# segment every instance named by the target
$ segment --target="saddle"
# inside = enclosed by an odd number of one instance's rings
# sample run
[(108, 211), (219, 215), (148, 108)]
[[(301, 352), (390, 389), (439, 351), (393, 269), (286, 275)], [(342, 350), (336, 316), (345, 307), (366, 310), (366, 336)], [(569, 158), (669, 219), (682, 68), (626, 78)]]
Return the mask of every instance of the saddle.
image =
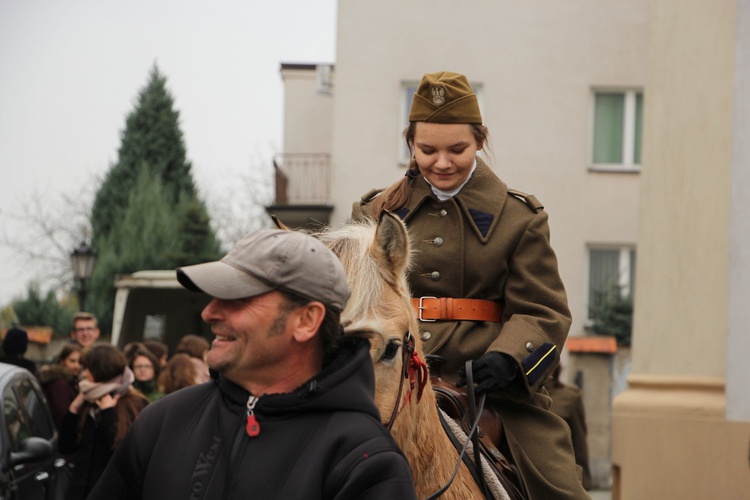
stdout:
[[(478, 442), (480, 451), (482, 455), (512, 500), (523, 500), (529, 498), (518, 468), (506, 455), (510, 456), (509, 449), (505, 440), (502, 421), (498, 412), (494, 407), (483, 406), (479, 420), (479, 425), (476, 430), (478, 439), (473, 442)], [(471, 435), (471, 431), (474, 424), (469, 397), (466, 388), (458, 388), (453, 384), (442, 379), (440, 372), (440, 368), (444, 361), (443, 357), (432, 355), (426, 355), (429, 365), (430, 379), (436, 398), (438, 406), (443, 412), (456, 421), (467, 435)]]

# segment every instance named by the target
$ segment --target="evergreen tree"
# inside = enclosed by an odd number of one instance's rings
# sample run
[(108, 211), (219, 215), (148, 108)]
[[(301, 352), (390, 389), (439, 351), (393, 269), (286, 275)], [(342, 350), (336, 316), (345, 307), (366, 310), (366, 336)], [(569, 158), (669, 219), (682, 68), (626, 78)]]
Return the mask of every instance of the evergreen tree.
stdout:
[(183, 136), (178, 124), (179, 114), (173, 107), (174, 102), (166, 87), (166, 78), (160, 74), (158, 68), (153, 66), (148, 84), (141, 90), (136, 107), (126, 118), (126, 124), (118, 154), (118, 162), (111, 167), (95, 197), (92, 213), (92, 225), (95, 247), (98, 239), (108, 236), (127, 209), (128, 197), (134, 186), (141, 166), (145, 165), (163, 181), (167, 199), (176, 205), (183, 196), (191, 198), (197, 195), (191, 173), (191, 164), (187, 161)]
[(618, 345), (631, 346), (633, 313), (633, 297), (630, 295), (623, 295), (619, 287), (615, 286), (610, 290), (606, 292), (597, 292), (598, 298), (597, 305), (591, 308), (591, 314), (592, 324), (591, 329), (595, 335), (615, 336)]
[(31, 326), (51, 326), (56, 335), (66, 335), (70, 329), (72, 318), (75, 312), (74, 308), (58, 301), (53, 291), (48, 291), (44, 297), (37, 283), (31, 283), (24, 298), (13, 301), (12, 306), (18, 321), (18, 325)]
[(110, 334), (114, 303), (114, 281), (117, 275), (148, 269), (170, 269), (220, 257), (220, 245), (211, 227), (207, 210), (197, 194), (178, 121), (179, 113), (173, 109), (173, 100), (166, 88), (166, 80), (154, 65), (148, 83), (140, 92), (135, 109), (128, 115), (116, 164), (112, 165), (96, 195), (92, 211), (92, 231), (93, 245), (98, 253), (98, 261), (90, 283), (89, 308), (97, 316), (103, 335)]

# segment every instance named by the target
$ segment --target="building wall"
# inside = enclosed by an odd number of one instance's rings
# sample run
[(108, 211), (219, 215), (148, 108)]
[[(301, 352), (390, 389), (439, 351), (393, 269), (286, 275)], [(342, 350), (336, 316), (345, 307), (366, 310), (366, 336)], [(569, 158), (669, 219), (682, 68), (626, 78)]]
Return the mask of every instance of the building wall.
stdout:
[[(750, 281), (746, 277), (750, 254), (742, 250), (748, 242), (747, 223), (739, 223), (731, 214), (745, 211), (739, 195), (750, 192), (750, 178), (746, 174), (750, 156), (743, 151), (747, 140), (745, 120), (748, 114), (747, 89), (738, 78), (748, 73), (747, 33), (736, 29), (750, 22), (748, 0), (686, 1), (654, 0), (650, 9), (644, 151), (639, 228), (639, 261), (633, 337), (633, 367), (628, 389), (615, 399), (613, 407), (613, 460), (616, 472), (614, 498), (746, 498), (750, 487), (748, 460), (750, 414), (745, 414), (748, 381), (747, 354), (747, 303), (740, 298), (750, 296)], [(728, 408), (736, 408), (730, 420)], [(742, 362), (727, 364), (727, 358)]]
[(634, 344), (634, 371), (670, 375), (690, 372), (695, 375), (724, 376), (726, 348), (728, 274), (729, 201), (735, 42), (734, 0), (707, 3), (700, 0), (675, 3), (667, 0), (653, 3), (648, 59), (651, 70), (645, 114), (645, 167), (642, 178), (638, 281), (639, 289), (636, 301), (635, 330), (644, 332)]
[(333, 224), (343, 223), (349, 216), (352, 203), (371, 188), (385, 187), (403, 176), (405, 166), (399, 162), (402, 145), (403, 82), (418, 82), (424, 73), (445, 70), (463, 72), (479, 89), (483, 117), (491, 136), (490, 162), (497, 173), (512, 187), (538, 196), (549, 212), (553, 246), (557, 253), (574, 320), (571, 335), (583, 335), (587, 308), (587, 244), (635, 244), (637, 239), (639, 174), (590, 172), (592, 87), (643, 88), (645, 79), (646, 1), (590, 0), (546, 1), (477, 0), (469, 3), (452, 0), (383, 1), (343, 0), (339, 1), (332, 166)]
[(333, 94), (319, 91), (319, 81), (315, 66), (310, 64), (283, 64), (280, 72), (284, 87), (284, 125), (283, 150), (284, 154), (311, 153), (330, 153), (332, 146), (333, 120)]
[[(746, 204), (750, 196), (750, 143), (747, 139), (750, 135), (750, 87), (750, 50), (737, 50), (734, 86), (732, 162), (730, 182), (731, 186), (730, 219), (730, 242), (729, 255), (731, 270), (729, 280), (729, 319), (727, 349), (727, 416), (729, 420), (750, 421), (750, 364), (747, 359), (750, 348), (750, 336), (747, 329), (750, 324), (750, 310), (747, 306), (750, 302), (750, 246), (747, 239), (750, 234), (750, 219), (746, 215)], [(750, 0), (737, 1), (737, 47), (750, 47)]]

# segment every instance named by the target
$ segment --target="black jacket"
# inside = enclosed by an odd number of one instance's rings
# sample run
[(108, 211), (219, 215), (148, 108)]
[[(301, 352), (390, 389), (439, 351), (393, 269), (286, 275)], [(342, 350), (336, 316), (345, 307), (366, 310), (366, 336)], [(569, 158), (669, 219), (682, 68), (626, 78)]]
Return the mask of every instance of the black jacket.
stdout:
[(73, 457), (73, 474), (65, 496), (66, 500), (73, 500), (84, 499), (91, 490), (103, 472), (113, 453), (112, 449), (116, 433), (117, 413), (113, 407), (98, 412), (96, 418), (86, 414), (84, 423), (80, 433), (80, 442), (78, 438), (79, 415), (68, 412), (62, 417), (58, 447), (61, 454)]
[(224, 378), (179, 390), (150, 405), (139, 417), (119, 447), (88, 499), (284, 499), (415, 499), (412, 477), (406, 460), (382, 424), (373, 400), (374, 376), (367, 341), (347, 338), (334, 360), (319, 374), (292, 393), (263, 396), (257, 399), (253, 410), (260, 428), (258, 436), (249, 437), (246, 427), (249, 392)]

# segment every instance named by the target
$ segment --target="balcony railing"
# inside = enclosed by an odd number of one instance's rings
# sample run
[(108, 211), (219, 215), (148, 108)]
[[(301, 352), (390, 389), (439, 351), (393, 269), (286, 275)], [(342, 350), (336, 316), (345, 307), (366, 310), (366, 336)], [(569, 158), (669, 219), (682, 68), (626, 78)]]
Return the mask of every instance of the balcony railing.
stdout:
[(279, 154), (274, 159), (274, 165), (276, 185), (276, 205), (330, 205), (330, 155), (326, 153), (296, 153), (294, 154)]

